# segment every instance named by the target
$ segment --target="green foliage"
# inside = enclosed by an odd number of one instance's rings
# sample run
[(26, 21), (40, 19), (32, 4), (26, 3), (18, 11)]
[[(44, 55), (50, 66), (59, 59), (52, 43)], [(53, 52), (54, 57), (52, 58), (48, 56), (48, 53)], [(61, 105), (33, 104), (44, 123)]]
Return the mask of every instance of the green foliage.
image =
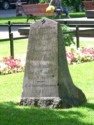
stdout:
[(71, 4), (71, 0), (61, 0), (62, 7), (63, 6), (70, 6)]
[[(66, 33), (68, 34), (64, 34), (64, 41), (66, 46), (71, 46), (69, 45), (74, 44), (73, 35), (70, 33)], [(63, 24), (62, 29), (64, 33), (67, 32), (71, 31), (68, 26), (64, 25)]]
[(81, 6), (82, 2), (82, 0), (71, 0), (71, 4), (74, 8), (76, 11), (77, 12), (79, 12), (79, 7)]
[(49, 0), (39, 0), (39, 3), (49, 3), (51, 1)]
[[(66, 4), (67, 6), (70, 5), (71, 1), (72, 0), (61, 0), (61, 4), (65, 6)], [(49, 3), (51, 1), (49, 0), (39, 0), (39, 3)]]
[[(73, 6), (74, 7), (74, 11), (75, 9), (78, 13), (79, 11), (79, 6), (82, 5), (82, 0), (61, 0), (61, 5), (64, 6)], [(39, 3), (49, 3), (51, 1), (49, 0), (39, 0)]]

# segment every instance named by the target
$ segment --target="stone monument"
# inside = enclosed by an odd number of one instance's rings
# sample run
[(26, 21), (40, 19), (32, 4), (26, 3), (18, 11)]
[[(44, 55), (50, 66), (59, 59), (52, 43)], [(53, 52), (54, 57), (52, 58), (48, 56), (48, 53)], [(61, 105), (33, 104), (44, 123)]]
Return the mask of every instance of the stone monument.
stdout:
[(65, 48), (63, 38), (63, 33), (61, 27), (58, 22), (45, 18), (31, 25), (29, 35), (29, 40), (27, 52), (26, 63), (24, 78), (23, 83), (23, 90), (20, 105), (28, 105), (41, 107), (56, 108), (66, 108), (70, 107), (77, 106), (87, 101), (86, 100), (84, 93), (74, 85), (70, 75), (66, 58)]

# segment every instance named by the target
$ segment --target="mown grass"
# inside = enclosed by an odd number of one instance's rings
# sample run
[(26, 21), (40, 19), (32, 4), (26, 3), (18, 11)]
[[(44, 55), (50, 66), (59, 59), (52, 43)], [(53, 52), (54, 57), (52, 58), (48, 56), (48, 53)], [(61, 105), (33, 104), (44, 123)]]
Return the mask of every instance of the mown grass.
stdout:
[[(14, 58), (16, 54), (17, 55), (21, 55), (26, 54), (27, 47), (28, 41), (28, 39), (22, 39), (24, 40), (21, 39), (19, 40), (15, 40), (13, 41), (14, 45)], [(0, 41), (0, 49), (1, 47), (0, 52), (0, 59), (1, 61), (3, 57), (9, 57), (10, 55), (10, 42), (8, 41)]]
[(94, 118), (93, 120), (94, 114), (94, 72), (94, 62), (87, 62), (89, 63), (85, 63), (76, 65), (70, 65), (69, 67), (71, 75), (75, 85), (79, 87), (85, 94), (87, 98), (87, 103), (84, 104), (78, 107), (76, 107), (68, 109), (46, 109), (24, 106), (19, 106), (18, 103), (20, 100), (22, 91), (23, 73), (19, 73), (7, 75), (4, 75), (0, 76), (0, 125), (42, 125), (71, 125), (69, 124), (76, 125), (94, 125)]
[[(78, 107), (71, 108), (67, 109), (47, 109), (24, 106), (19, 106), (18, 103), (20, 102), (22, 91), (22, 86), (24, 74), (22, 71), (22, 73), (18, 73), (6, 75), (1, 75), (0, 78), (0, 125), (94, 125), (94, 93), (94, 61), (92, 62), (88, 62), (80, 64), (74, 65), (69, 65), (69, 68), (74, 84), (82, 90), (85, 94), (88, 102)], [(15, 40), (15, 54), (21, 54), (26, 53), (27, 47), (27, 40)], [(8, 57), (9, 47), (9, 43), (8, 41), (6, 42), (0, 42), (0, 53), (2, 57), (7, 55)], [(88, 44), (85, 42), (84, 41), (83, 46), (85, 46)]]
[[(22, 85), (23, 81), (24, 73), (18, 73), (6, 75), (1, 75), (0, 78), (0, 125), (94, 125), (94, 93), (94, 60), (93, 62), (89, 62), (76, 65), (69, 65), (69, 68), (74, 84), (82, 90), (85, 94), (88, 102), (78, 107), (76, 107), (68, 109), (46, 109), (24, 106), (19, 106), (18, 103), (20, 102), (22, 91)], [(22, 54), (26, 53), (28, 40), (24, 39), (26, 40), (15, 40), (14, 43), (14, 54)], [(9, 41), (4, 41), (6, 42), (0, 42), (0, 58), (4, 57), (5, 56), (9, 57), (10, 55), (10, 49)], [(25, 16), (20, 18), (6, 18), (5, 22), (4, 19), (0, 19), (0, 23), (7, 23), (8, 20), (11, 20), (13, 22), (25, 22), (26, 20)], [(88, 43), (83, 41), (82, 43), (81, 41), (81, 46), (87, 46), (90, 44), (94, 46), (94, 43), (90, 40), (89, 39)]]
[[(87, 47), (85, 48), (90, 47), (94, 48), (94, 41), (93, 37), (79, 37), (79, 43), (80, 47)], [(76, 37), (74, 37), (74, 40), (76, 46)]]
[[(0, 18), (0, 24), (7, 24), (9, 20), (10, 21), (12, 22), (10, 23), (26, 23), (27, 17), (25, 16), (21, 16), (23, 17), (10, 17)], [(70, 13), (71, 18), (85, 17), (86, 16), (85, 12), (73, 12), (75, 13)], [(40, 19), (45, 17), (42, 16), (36, 17), (37, 21), (38, 20)], [(50, 16), (46, 16), (46, 17), (51, 19), (54, 17)], [(34, 22), (34, 19), (30, 19), (29, 22)], [(65, 14), (61, 16), (63, 17), (61, 18), (66, 18)]]
[[(21, 39), (19, 40), (15, 40), (13, 41), (14, 45), (14, 58), (15, 56), (15, 55), (19, 55), (26, 54), (28, 42), (28, 39), (22, 39), (24, 40)], [(0, 59), (1, 61), (3, 57), (9, 57), (10, 55), (10, 41), (0, 41), (0, 49), (1, 47), (0, 52)], [(86, 39), (81, 38), (80, 41), (80, 47), (89, 47), (89, 46), (94, 48), (94, 41), (92, 37), (92, 39), (90, 38), (84, 38)], [(76, 41), (75, 39), (74, 41)]]

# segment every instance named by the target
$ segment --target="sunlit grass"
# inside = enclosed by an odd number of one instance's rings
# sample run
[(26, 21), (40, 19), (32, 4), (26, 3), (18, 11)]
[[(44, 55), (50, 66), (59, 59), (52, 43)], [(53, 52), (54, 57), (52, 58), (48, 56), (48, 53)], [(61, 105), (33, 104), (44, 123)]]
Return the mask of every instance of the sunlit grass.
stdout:
[[(7, 24), (9, 20), (10, 21), (12, 22), (10, 23), (27, 23), (26, 20), (27, 22), (27, 17), (26, 16), (23, 16), (19, 17), (10, 17), (0, 18), (0, 24)], [(85, 17), (85, 12), (72, 12), (74, 13), (70, 13), (71, 18)], [(42, 18), (45, 16), (40, 16), (35, 18), (37, 19), (37, 20)], [(34, 22), (34, 19), (32, 18), (28, 21), (30, 22)], [(66, 14), (62, 15), (62, 19), (67, 17), (64, 15)], [(52, 16), (46, 16), (47, 18), (51, 18), (52, 20)]]
[(94, 61), (92, 62), (91, 62), (75, 65), (69, 65), (70, 72), (74, 83), (77, 86), (85, 93), (87, 99), (87, 103), (86, 103), (81, 106), (68, 109), (44, 109), (31, 107), (19, 106), (18, 103), (20, 102), (22, 91), (23, 75), (24, 75), (23, 73), (19, 73), (7, 75), (1, 75), (0, 78), (0, 125), (42, 125), (71, 125), (69, 124), (76, 125), (94, 125), (94, 118), (93, 120), (94, 114), (94, 72)]
[[(1, 75), (0, 78), (0, 125), (94, 125), (94, 80), (94, 61), (91, 62), (90, 62), (74, 65), (69, 65), (69, 68), (74, 84), (82, 90), (85, 94), (88, 102), (78, 107), (76, 107), (68, 109), (46, 109), (31, 107), (19, 106), (18, 103), (20, 102), (22, 91), (22, 85), (23, 81), (24, 73), (18, 73), (6, 75)], [(19, 55), (26, 53), (27, 49), (28, 40), (26, 39), (24, 40), (15, 40), (14, 43), (15, 44), (14, 48), (15, 52), (14, 50), (15, 55), (17, 54), (21, 54)], [(5, 56), (9, 57), (10, 53), (10, 49), (9, 41), (5, 41), (7, 42), (0, 42), (0, 58), (4, 57)], [(80, 46), (87, 46), (87, 43), (85, 42)]]
[[(14, 58), (17, 54), (18, 55), (26, 54), (27, 49), (28, 39), (23, 39), (25, 40), (19, 39), (21, 40), (14, 40), (13, 44), (14, 42)], [(1, 42), (0, 40), (0, 49), (1, 47), (0, 52), (0, 59), (1, 61), (3, 57), (10, 57), (10, 42), (9, 41), (5, 41)]]

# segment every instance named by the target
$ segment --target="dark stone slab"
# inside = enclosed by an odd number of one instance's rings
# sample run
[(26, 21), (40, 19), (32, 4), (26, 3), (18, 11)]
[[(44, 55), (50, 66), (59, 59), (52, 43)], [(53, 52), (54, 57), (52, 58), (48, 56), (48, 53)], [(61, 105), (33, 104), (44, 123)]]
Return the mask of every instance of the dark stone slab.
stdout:
[[(79, 29), (79, 37), (94, 37), (94, 29)], [(20, 35), (24, 35), (28, 36), (29, 34), (29, 32), (30, 28), (21, 28), (19, 29)], [(76, 35), (76, 30), (72, 30), (75, 32), (72, 34)]]
[(28, 36), (29, 34), (30, 27), (26, 27), (24, 28), (19, 28), (18, 31), (20, 34), (20, 35), (24, 35)]
[(94, 18), (94, 9), (92, 10), (86, 10), (86, 17), (89, 18)]

